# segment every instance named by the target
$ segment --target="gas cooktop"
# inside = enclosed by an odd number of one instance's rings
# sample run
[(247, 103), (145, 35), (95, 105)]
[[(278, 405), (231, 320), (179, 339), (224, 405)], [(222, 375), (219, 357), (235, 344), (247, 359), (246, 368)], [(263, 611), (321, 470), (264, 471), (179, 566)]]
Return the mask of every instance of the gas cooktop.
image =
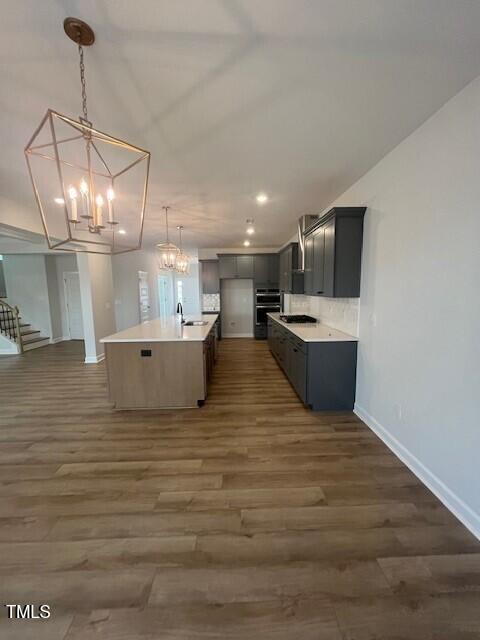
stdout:
[(317, 321), (316, 319), (310, 316), (306, 315), (280, 315), (281, 320), (287, 323), (316, 323)]

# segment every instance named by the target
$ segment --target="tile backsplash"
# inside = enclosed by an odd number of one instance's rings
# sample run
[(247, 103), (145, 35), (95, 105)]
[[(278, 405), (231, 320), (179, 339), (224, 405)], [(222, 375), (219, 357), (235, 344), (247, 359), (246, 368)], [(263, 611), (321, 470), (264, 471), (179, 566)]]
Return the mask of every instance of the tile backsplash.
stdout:
[(202, 294), (202, 311), (220, 311), (220, 294), (219, 293), (215, 294)]
[(359, 335), (359, 314), (360, 302), (359, 298), (326, 298), (318, 296), (296, 295), (285, 294), (284, 308), (286, 313), (297, 313), (311, 315), (321, 322), (327, 325), (356, 337)]

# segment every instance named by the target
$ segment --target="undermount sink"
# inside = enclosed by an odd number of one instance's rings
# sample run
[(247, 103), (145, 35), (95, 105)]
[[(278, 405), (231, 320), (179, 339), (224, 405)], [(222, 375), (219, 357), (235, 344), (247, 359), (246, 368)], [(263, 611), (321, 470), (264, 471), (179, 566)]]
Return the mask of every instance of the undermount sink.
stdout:
[(186, 321), (184, 324), (184, 326), (205, 326), (208, 322), (209, 321), (199, 320), (197, 321)]

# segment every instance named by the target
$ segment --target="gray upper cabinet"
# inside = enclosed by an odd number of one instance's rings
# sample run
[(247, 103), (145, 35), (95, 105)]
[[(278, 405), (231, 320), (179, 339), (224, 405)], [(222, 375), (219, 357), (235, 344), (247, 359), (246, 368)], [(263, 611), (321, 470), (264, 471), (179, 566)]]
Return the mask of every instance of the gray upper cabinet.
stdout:
[(256, 286), (263, 286), (267, 288), (278, 288), (278, 279), (279, 271), (278, 254), (259, 254), (254, 256), (254, 280)]
[(226, 278), (233, 278), (237, 277), (237, 269), (236, 256), (232, 256), (220, 255), (219, 258), (219, 276), (221, 279)]
[(314, 256), (314, 238), (313, 234), (309, 234), (309, 235), (305, 237), (304, 243), (305, 257), (304, 280), (304, 293), (308, 295), (313, 295), (314, 286), (313, 282), (314, 266), (313, 262)]
[(304, 292), (304, 274), (297, 271), (298, 259), (298, 243), (290, 243), (279, 253), (279, 287), (282, 292), (289, 293), (296, 293), (300, 294)]
[(202, 293), (206, 294), (216, 294), (220, 292), (219, 269), (219, 264), (218, 260), (202, 260), (201, 265)]
[(363, 221), (366, 207), (336, 207), (320, 218), (317, 224), (311, 228), (305, 238), (305, 293), (312, 295), (321, 295), (331, 297), (359, 297), (360, 292), (361, 261), (363, 237)]
[(254, 255), (254, 276), (255, 284), (267, 284), (269, 279), (269, 257), (267, 253), (262, 255)]
[(324, 227), (321, 227), (312, 233), (313, 239), (313, 276), (312, 280), (313, 288), (313, 295), (323, 295), (325, 285), (324, 281), (325, 253), (325, 238)]
[(219, 276), (221, 279), (236, 278), (245, 278), (254, 279), (254, 255), (219, 255)]
[(279, 258), (278, 254), (269, 254), (269, 281), (268, 279), (269, 285), (273, 288), (279, 288)]
[(253, 255), (237, 255), (236, 258), (237, 276), (235, 277), (242, 278), (254, 278), (254, 259)]

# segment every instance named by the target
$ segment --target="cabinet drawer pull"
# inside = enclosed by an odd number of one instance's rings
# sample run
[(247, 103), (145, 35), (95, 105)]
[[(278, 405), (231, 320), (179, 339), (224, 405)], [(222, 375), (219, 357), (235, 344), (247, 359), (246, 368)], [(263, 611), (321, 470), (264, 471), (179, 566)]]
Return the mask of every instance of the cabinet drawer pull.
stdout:
[(317, 294), (322, 294), (325, 292), (321, 291), (317, 291)]

